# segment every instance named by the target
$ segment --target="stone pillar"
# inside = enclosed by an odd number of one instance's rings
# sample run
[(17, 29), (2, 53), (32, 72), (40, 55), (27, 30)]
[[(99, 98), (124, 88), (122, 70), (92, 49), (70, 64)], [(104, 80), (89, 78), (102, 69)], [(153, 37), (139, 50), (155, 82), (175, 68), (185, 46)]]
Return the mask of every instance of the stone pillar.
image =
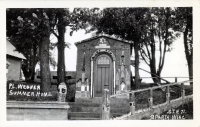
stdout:
[(102, 106), (102, 120), (109, 120), (110, 118), (110, 98), (109, 91), (106, 87), (103, 91)]
[(166, 100), (167, 104), (170, 104), (170, 86), (168, 84), (166, 91)]
[(113, 94), (116, 94), (116, 85), (115, 82), (116, 84), (115, 79), (116, 81), (115, 74), (116, 74), (115, 69), (116, 71), (115, 66), (115, 61), (113, 61), (114, 74), (113, 87), (114, 85), (113, 90)]
[(185, 87), (183, 83), (181, 85), (181, 91), (182, 103), (182, 107), (184, 105), (185, 99), (184, 101), (185, 97)]
[(93, 60), (91, 60), (91, 77), (90, 90), (90, 97), (93, 97)]
[(151, 87), (150, 92), (150, 96), (148, 100), (150, 109), (154, 108), (153, 107), (153, 89)]
[(116, 76), (116, 84), (115, 82), (116, 87), (115, 85), (116, 94), (118, 94), (120, 89), (119, 86), (120, 86), (119, 73), (117, 71)]
[(183, 82), (181, 85), (181, 94), (183, 100), (185, 97), (185, 88)]
[(82, 72), (82, 83), (85, 82), (85, 72)]
[(65, 102), (66, 101), (67, 87), (65, 83), (63, 82), (59, 84), (58, 89), (58, 100), (57, 98), (58, 102)]
[(89, 82), (87, 78), (86, 83), (86, 91), (89, 92)]
[(133, 92), (134, 93), (130, 93), (129, 95), (130, 109), (131, 115), (135, 115), (135, 93)]
[(177, 77), (175, 77), (175, 82), (177, 82)]

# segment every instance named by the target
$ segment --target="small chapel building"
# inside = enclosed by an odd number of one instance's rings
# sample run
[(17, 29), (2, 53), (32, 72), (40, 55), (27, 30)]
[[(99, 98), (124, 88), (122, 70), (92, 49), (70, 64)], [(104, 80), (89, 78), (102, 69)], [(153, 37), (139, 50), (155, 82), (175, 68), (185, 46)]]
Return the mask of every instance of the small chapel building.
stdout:
[(87, 97), (85, 98), (94, 97), (102, 97), (103, 91), (103, 90), (106, 86), (109, 90), (110, 95), (118, 94), (122, 92), (126, 92), (126, 91), (131, 89), (131, 78), (130, 61), (132, 50), (131, 46), (131, 42), (103, 35), (99, 36), (97, 36), (84, 40), (75, 43), (76, 47), (77, 45), (77, 54), (76, 77), (76, 93), (75, 97), (78, 98)]

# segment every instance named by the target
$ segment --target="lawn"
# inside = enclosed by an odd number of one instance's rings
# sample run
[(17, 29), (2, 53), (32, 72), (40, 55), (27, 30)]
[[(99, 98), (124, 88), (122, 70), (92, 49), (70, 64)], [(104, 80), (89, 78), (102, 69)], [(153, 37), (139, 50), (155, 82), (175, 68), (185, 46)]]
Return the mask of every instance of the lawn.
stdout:
[[(149, 107), (148, 100), (149, 96), (150, 98), (150, 93), (149, 91), (145, 91), (143, 92), (137, 93), (135, 94), (136, 100), (136, 110), (140, 109), (147, 108)], [(161, 104), (165, 102), (166, 102), (166, 89), (155, 89), (157, 90), (153, 90), (153, 104), (156, 105)], [(170, 100), (171, 100), (181, 97), (181, 87), (180, 85), (176, 85), (174, 86), (170, 86)], [(185, 85), (185, 94), (186, 96), (189, 95), (193, 94), (193, 87), (188, 85)], [(147, 88), (153, 85), (146, 84), (142, 84), (140, 88), (141, 89)]]

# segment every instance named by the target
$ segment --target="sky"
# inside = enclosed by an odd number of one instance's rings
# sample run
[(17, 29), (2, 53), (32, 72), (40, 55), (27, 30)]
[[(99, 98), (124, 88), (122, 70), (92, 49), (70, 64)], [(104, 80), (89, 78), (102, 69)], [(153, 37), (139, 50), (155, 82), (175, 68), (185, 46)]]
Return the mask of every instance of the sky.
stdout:
[[(175, 41), (174, 41), (172, 46), (173, 48), (171, 52), (167, 52), (166, 54), (164, 66), (161, 75), (161, 77), (188, 77), (188, 69), (184, 51), (183, 38), (182, 36)], [(76, 71), (76, 63), (77, 49), (74, 43), (92, 37), (92, 35), (91, 33), (87, 34), (86, 35), (84, 30), (80, 30), (76, 32), (73, 33), (73, 37), (69, 35), (70, 30), (68, 28), (65, 35), (65, 42), (71, 43), (70, 48), (65, 48), (65, 59), (66, 71)], [(144, 69), (148, 71), (151, 70), (148, 68), (150, 67), (146, 65), (144, 61), (140, 61), (140, 68)], [(152, 76), (148, 73), (142, 70), (140, 70), (139, 73), (140, 73), (140, 77), (150, 77)], [(52, 52), (57, 62), (57, 48), (55, 48)], [(52, 35), (50, 38), (51, 42), (57, 42), (57, 41), (56, 37)], [(145, 78), (141, 81), (146, 82), (152, 82), (152, 79), (150, 78)], [(179, 81), (177, 82), (187, 80), (187, 78), (181, 78), (177, 80)], [(167, 78), (168, 81), (172, 81), (172, 82), (176, 79), (172, 78)], [(56, 68), (50, 67), (51, 71), (55, 71), (58, 69)], [(134, 67), (131, 67), (132, 73), (134, 76)], [(134, 59), (134, 55), (133, 53), (132, 59)], [(35, 67), (38, 68), (38, 67), (39, 66)], [(159, 57), (158, 55), (157, 58)]]

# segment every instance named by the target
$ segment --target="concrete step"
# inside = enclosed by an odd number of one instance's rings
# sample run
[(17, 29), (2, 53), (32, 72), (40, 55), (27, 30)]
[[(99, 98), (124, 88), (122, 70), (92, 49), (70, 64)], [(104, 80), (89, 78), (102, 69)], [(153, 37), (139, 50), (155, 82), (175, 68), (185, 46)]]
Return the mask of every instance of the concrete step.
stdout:
[(125, 114), (130, 112), (130, 108), (112, 108), (111, 106), (110, 111), (110, 113), (121, 113)]
[[(123, 113), (111, 113), (110, 117), (113, 118), (119, 117), (125, 114)], [(128, 114), (127, 112), (126, 114)]]
[[(71, 107), (69, 110), (69, 112), (88, 112), (101, 113), (101, 107), (87, 107), (73, 106), (75, 107)], [(111, 107), (110, 112), (113, 113), (126, 113), (130, 112), (130, 109), (128, 108), (117, 108)]]
[(97, 97), (93, 98), (76, 98), (75, 100), (76, 104), (77, 102), (80, 103), (78, 102), (85, 103), (83, 102), (88, 103), (94, 103), (101, 104), (102, 102), (102, 97)]
[(85, 112), (70, 112), (69, 111), (68, 116), (69, 119), (74, 118), (101, 118), (101, 114), (99, 113)]
[(88, 102), (69, 102), (68, 105), (73, 106), (77, 106), (84, 107), (82, 106), (86, 107), (90, 107), (88, 106), (93, 107), (98, 107), (102, 104), (98, 103)]
[[(92, 112), (101, 113), (101, 106), (100, 104), (96, 104), (82, 103), (76, 103), (70, 104), (69, 102), (70, 109), (69, 107), (69, 112)], [(111, 103), (110, 108), (111, 113), (126, 113), (130, 111), (130, 109), (129, 105), (124, 105), (112, 104)]]
[[(102, 111), (101, 106), (102, 102), (102, 98), (76, 98), (76, 101), (74, 102), (70, 102), (68, 103), (70, 107), (69, 112), (69, 120), (101, 120), (101, 115)], [(129, 104), (129, 100), (126, 98), (111, 98), (110, 101), (110, 108), (111, 117), (117, 117), (121, 116), (130, 112)]]
[(72, 117), (68, 120), (103, 120), (100, 118), (91, 118), (79, 117)]
[(75, 106), (71, 106), (71, 109), (70, 107), (69, 112), (90, 112), (101, 113), (101, 107), (100, 106), (96, 107), (89, 106), (85, 107), (87, 106), (81, 106), (73, 105)]
[[(68, 115), (68, 119), (71, 120), (101, 120), (101, 114), (97, 113), (85, 112), (72, 112), (74, 113), (69, 113)], [(113, 116), (113, 118), (118, 117), (124, 115), (124, 113), (111, 113), (110, 115), (111, 119)], [(125, 114), (127, 114), (126, 112)]]

